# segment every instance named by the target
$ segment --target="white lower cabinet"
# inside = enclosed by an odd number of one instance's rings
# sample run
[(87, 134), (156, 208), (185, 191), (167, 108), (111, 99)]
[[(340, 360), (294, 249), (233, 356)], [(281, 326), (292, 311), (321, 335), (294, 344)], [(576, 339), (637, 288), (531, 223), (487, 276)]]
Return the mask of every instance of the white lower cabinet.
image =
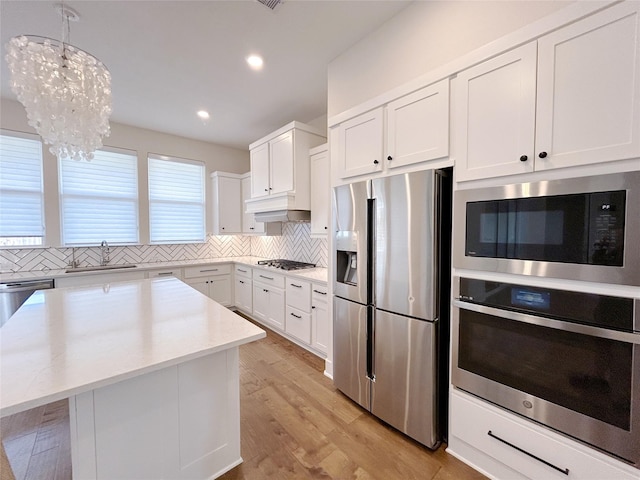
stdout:
[(219, 265), (209, 265), (184, 268), (184, 282), (221, 304), (225, 306), (230, 306), (233, 304), (231, 283), (231, 264), (223, 264)]
[(253, 313), (253, 297), (252, 274), (252, 269), (245, 266), (235, 265), (235, 289), (234, 293), (235, 305), (241, 311), (250, 315)]
[(457, 390), (453, 390), (451, 396), (448, 452), (463, 460), (493, 478), (515, 480), (543, 479), (548, 480), (560, 479), (587, 480), (638, 480), (639, 475), (637, 470), (586, 446), (573, 441), (531, 422)]
[(286, 333), (308, 345), (311, 343), (311, 284), (294, 277), (287, 277), (286, 282), (286, 304), (287, 302), (285, 328)]
[(279, 331), (284, 331), (285, 327), (285, 296), (284, 285), (285, 281), (284, 276), (256, 269), (253, 278), (253, 316), (259, 321)]
[(311, 298), (311, 347), (316, 350), (326, 355), (328, 351), (329, 339), (329, 327), (328, 290), (326, 286), (317, 284), (313, 284)]

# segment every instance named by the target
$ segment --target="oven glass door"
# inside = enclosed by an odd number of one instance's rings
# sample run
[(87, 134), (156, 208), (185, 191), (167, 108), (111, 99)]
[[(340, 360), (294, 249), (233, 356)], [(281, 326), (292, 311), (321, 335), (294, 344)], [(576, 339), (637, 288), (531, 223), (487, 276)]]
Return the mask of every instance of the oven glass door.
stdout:
[(539, 326), (468, 310), (459, 309), (458, 367), (467, 371), (580, 413), (627, 431), (631, 429), (633, 391), (632, 386), (633, 344)]

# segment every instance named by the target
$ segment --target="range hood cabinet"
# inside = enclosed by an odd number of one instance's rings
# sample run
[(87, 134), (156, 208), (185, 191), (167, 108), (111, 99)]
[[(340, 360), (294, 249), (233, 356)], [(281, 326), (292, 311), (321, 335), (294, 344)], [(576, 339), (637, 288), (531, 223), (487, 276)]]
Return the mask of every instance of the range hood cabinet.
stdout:
[(254, 213), (255, 221), (267, 223), (272, 222), (310, 222), (310, 211), (306, 210), (277, 210), (275, 211), (258, 212)]

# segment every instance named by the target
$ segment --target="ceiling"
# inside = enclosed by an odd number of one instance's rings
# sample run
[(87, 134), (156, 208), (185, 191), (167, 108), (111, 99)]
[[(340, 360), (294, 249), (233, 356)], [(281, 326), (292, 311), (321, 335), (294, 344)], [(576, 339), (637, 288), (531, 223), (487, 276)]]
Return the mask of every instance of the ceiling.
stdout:
[[(250, 143), (294, 120), (308, 122), (327, 114), (327, 66), (330, 61), (407, 6), (408, 1), (392, 0), (323, 1), (285, 0), (273, 10), (254, 0), (208, 1), (143, 1), (86, 0), (64, 2), (79, 13), (80, 21), (70, 23), (70, 43), (94, 55), (107, 65), (112, 75), (113, 112), (112, 121), (247, 150)], [(12, 36), (29, 34), (61, 39), (62, 19), (54, 7), (55, 1), (0, 0), (0, 38), (3, 49), (0, 74), (2, 97), (16, 99), (9, 86), (4, 46)], [(250, 70), (244, 59), (251, 53), (261, 54), (265, 63), (261, 71)], [(208, 110), (212, 117), (205, 122), (196, 117), (196, 110)]]

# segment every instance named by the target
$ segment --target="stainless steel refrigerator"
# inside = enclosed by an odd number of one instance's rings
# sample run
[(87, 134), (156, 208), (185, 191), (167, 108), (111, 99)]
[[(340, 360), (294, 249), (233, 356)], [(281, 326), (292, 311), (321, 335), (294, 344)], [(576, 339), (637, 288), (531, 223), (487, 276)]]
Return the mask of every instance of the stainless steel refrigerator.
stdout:
[(446, 415), (446, 386), (448, 331), (448, 315), (450, 208), (451, 189), (450, 170), (428, 170), (350, 184), (334, 188), (334, 199), (336, 211), (334, 301), (334, 382), (337, 388), (379, 418), (430, 448), (436, 448), (442, 438)]

